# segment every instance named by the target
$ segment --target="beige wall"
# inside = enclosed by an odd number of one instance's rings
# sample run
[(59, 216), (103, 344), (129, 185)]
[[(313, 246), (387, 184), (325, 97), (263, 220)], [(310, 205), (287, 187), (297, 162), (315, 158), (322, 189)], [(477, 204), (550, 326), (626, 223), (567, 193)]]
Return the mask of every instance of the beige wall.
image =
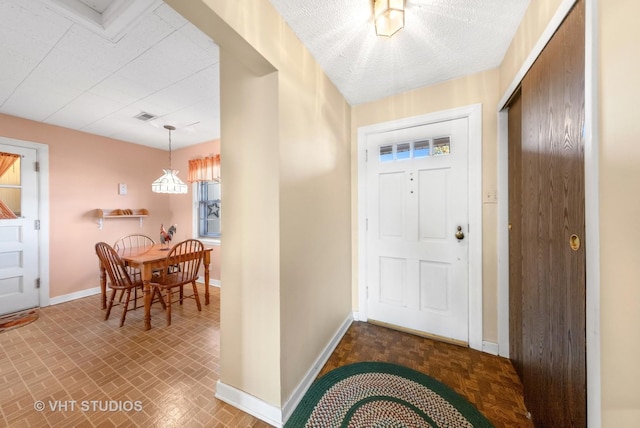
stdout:
[[(50, 261), (50, 297), (55, 297), (99, 286), (98, 264), (94, 249), (95, 242), (102, 241), (112, 244), (120, 236), (131, 233), (144, 233), (156, 238), (160, 223), (168, 214), (168, 196), (152, 194), (149, 184), (161, 174), (162, 165), (166, 162), (166, 151), (159, 150), (14, 117), (0, 114), (0, 136), (49, 145)], [(151, 213), (140, 228), (138, 219), (121, 219), (105, 220), (103, 229), (99, 231), (95, 212), (97, 208), (112, 209), (118, 208), (147, 209)], [(128, 194), (123, 196), (118, 195), (118, 183), (127, 183)]]
[(565, 0), (537, 0), (531, 1), (525, 15), (522, 20), (507, 52), (500, 66), (500, 96), (504, 95), (505, 92), (514, 79), (516, 75), (540, 38), (542, 34), (561, 4)]
[(635, 0), (608, 0), (598, 2), (599, 27), (598, 70), (600, 76), (599, 101), (600, 122), (599, 143), (600, 209), (601, 327), (602, 414), (604, 427), (638, 426), (640, 417), (640, 344), (638, 340), (640, 327), (640, 228), (636, 227), (640, 212), (640, 200), (636, 195), (640, 177), (640, 122), (636, 116), (640, 90), (637, 80), (640, 75), (640, 56), (636, 53), (640, 34), (637, 17), (640, 13), (640, 3)]
[[(251, 394), (277, 407), (281, 404), (281, 374), (283, 370), (280, 366), (281, 348), (280, 317), (281, 308), (280, 229), (279, 178), (277, 110), (271, 103), (278, 100), (276, 73), (257, 78), (225, 51), (221, 51), (221, 126), (222, 132), (221, 175), (224, 179), (225, 205), (222, 214), (225, 235), (221, 269), (223, 287), (221, 293), (221, 382)], [(251, 125), (244, 124), (241, 118), (251, 118)]]
[(225, 239), (221, 270), (222, 284), (221, 381), (281, 408), (351, 311), (350, 215), (349, 198), (349, 106), (297, 38), (268, 2), (245, 0), (212, 0), (185, 2), (170, 0), (169, 4), (208, 34), (221, 46), (221, 87), (222, 173), (225, 193), (224, 228)]
[[(478, 103), (482, 103), (482, 148), (483, 190), (497, 190), (497, 117), (496, 108), (499, 98), (499, 77), (496, 69), (408, 92), (381, 100), (353, 107), (352, 114), (351, 143), (351, 177), (352, 181), (351, 216), (353, 225), (357, 225), (357, 183), (358, 179), (357, 160), (357, 136), (358, 128), (374, 124)], [(497, 343), (497, 235), (496, 231), (497, 217), (497, 204), (483, 202), (483, 340)], [(352, 228), (352, 267), (353, 283), (352, 288), (354, 309), (357, 309), (358, 297), (358, 281), (357, 226)]]

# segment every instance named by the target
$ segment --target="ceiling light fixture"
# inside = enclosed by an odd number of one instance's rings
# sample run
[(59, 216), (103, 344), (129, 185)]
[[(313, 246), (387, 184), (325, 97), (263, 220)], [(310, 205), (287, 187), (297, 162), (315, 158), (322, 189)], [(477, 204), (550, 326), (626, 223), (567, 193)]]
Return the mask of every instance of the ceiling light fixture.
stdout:
[(175, 131), (176, 127), (170, 125), (166, 125), (163, 127), (169, 131), (169, 169), (164, 169), (164, 174), (152, 183), (152, 191), (158, 193), (181, 194), (186, 194), (188, 189), (186, 184), (180, 180), (177, 176), (178, 171), (171, 170), (171, 131)]
[(373, 0), (374, 6), (374, 17), (376, 33), (379, 36), (391, 37), (401, 29), (404, 27), (404, 18), (405, 0)]

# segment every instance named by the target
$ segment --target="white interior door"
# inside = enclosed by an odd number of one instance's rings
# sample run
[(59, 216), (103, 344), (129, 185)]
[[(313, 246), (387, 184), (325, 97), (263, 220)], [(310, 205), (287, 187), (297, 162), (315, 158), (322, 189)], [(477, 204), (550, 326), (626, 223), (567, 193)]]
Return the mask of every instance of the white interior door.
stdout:
[(459, 341), (468, 342), (468, 237), (456, 236), (459, 226), (461, 234), (468, 235), (468, 119), (464, 118), (369, 135), (367, 139), (367, 215), (367, 315), (369, 319)]
[(35, 149), (4, 145), (0, 145), (0, 315), (39, 306), (39, 291), (37, 282), (39, 265), (38, 260), (38, 232), (35, 227), (38, 216), (38, 192)]

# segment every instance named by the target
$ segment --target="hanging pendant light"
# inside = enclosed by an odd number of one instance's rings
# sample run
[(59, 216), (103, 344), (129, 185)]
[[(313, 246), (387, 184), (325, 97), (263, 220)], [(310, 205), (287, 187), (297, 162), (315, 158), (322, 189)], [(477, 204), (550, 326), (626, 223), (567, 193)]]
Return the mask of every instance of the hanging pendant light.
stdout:
[(164, 173), (163, 175), (152, 183), (152, 191), (158, 193), (181, 194), (186, 194), (188, 189), (187, 185), (177, 176), (178, 172), (179, 171), (171, 169), (171, 131), (175, 131), (176, 127), (170, 125), (166, 125), (163, 127), (169, 131), (169, 169), (163, 169)]

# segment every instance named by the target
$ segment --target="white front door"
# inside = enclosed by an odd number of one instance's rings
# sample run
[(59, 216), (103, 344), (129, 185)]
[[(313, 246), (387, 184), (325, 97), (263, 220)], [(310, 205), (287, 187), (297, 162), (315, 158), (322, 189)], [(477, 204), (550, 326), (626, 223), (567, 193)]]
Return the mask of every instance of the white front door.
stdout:
[(463, 118), (374, 134), (367, 136), (366, 208), (367, 224), (367, 315), (369, 319), (458, 341), (469, 342), (468, 312), (468, 168), (468, 118)]
[(38, 258), (39, 245), (36, 224), (38, 217), (38, 194), (37, 173), (35, 169), (36, 153), (35, 149), (0, 144), (0, 315), (39, 306), (39, 291), (37, 282), (39, 265)]

